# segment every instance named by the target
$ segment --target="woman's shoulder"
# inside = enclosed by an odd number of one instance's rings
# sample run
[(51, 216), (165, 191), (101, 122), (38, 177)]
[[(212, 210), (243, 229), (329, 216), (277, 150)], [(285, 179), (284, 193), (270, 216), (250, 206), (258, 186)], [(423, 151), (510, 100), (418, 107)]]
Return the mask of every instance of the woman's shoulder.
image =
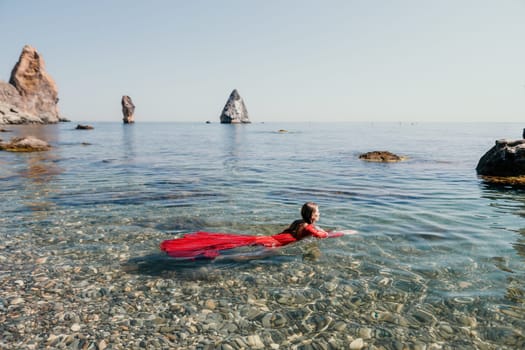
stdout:
[(295, 234), (299, 231), (303, 229), (307, 224), (304, 222), (305, 221), (300, 219), (292, 222), (288, 228), (283, 231), (284, 232)]

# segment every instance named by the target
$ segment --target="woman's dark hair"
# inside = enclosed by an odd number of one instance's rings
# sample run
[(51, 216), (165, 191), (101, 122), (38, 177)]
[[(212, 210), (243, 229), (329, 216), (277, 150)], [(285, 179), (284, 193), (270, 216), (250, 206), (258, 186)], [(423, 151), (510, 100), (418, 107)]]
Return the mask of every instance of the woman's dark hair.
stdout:
[(313, 212), (318, 209), (318, 205), (316, 203), (312, 202), (306, 202), (302, 207), (301, 211), (301, 215), (303, 219), (306, 223), (311, 224), (311, 220)]
[(311, 220), (313, 212), (318, 208), (317, 204), (313, 202), (307, 202), (302, 206), (301, 211), (302, 220), (296, 220), (285, 230), (283, 232), (291, 233), (294, 237), (297, 235), (297, 231), (299, 226), (305, 223), (312, 224)]

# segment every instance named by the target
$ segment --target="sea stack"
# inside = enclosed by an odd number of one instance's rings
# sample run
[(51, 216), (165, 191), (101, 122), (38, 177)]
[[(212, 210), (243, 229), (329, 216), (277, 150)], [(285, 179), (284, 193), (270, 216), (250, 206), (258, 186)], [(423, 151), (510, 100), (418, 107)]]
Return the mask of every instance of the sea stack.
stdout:
[(252, 123), (249, 119), (248, 113), (245, 105), (243, 100), (235, 88), (230, 95), (222, 112), (220, 118), (220, 122), (224, 124), (229, 124)]
[(135, 106), (132, 101), (130, 97), (126, 95), (124, 95), (121, 101), (122, 105), (123, 119), (124, 124), (127, 124), (134, 123), (134, 116)]
[(36, 49), (26, 44), (23, 49), (18, 61), (12, 70), (10, 79), (8, 83), (0, 81), (0, 124), (51, 124), (60, 122), (62, 120), (59, 114), (58, 107), (58, 92), (57, 87), (53, 79), (45, 70), (45, 63), (43, 59)]

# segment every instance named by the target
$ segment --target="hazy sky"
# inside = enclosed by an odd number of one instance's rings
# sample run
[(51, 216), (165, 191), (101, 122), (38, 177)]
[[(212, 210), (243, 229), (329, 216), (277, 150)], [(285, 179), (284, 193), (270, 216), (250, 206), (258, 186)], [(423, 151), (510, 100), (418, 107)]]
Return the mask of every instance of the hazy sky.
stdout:
[(0, 79), (7, 81), (25, 43), (34, 46), (45, 59), (47, 70), (58, 84), (61, 114), (75, 121), (120, 121), (122, 117), (120, 101), (123, 94), (130, 95), (136, 104), (136, 121), (219, 121), (219, 115), (231, 91), (236, 88), (244, 99), (252, 121), (446, 121), (489, 122), (494, 121), (525, 122), (525, 0), (431, 0), (294, 1), (278, 0), (104, 1), (18, 1), (0, 0)]

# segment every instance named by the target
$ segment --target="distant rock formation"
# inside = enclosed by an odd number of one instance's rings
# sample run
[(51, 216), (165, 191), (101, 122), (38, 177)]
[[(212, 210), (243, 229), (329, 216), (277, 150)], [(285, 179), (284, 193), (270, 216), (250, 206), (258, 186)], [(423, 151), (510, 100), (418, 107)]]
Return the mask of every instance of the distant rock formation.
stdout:
[[(476, 168), (477, 174), (479, 175), (493, 177), (524, 177), (523, 180), (525, 180), (525, 139), (517, 140), (510, 140), (502, 139), (496, 141), (494, 146), (481, 157)], [(497, 179), (497, 182), (501, 182), (505, 179)]]
[(134, 116), (135, 106), (132, 101), (130, 97), (126, 95), (124, 95), (121, 100), (123, 116), (123, 121), (125, 124), (134, 123)]
[(94, 127), (90, 125), (78, 124), (75, 129), (80, 130), (93, 130), (94, 128)]
[(45, 70), (45, 64), (43, 59), (34, 47), (26, 45), (23, 49), (19, 59), (12, 71), (9, 83), (0, 81), (0, 124), (50, 124), (57, 123), (63, 119), (59, 116), (58, 106), (58, 91), (55, 82)]
[(243, 100), (235, 88), (230, 95), (222, 112), (220, 118), (220, 122), (224, 124), (252, 123), (249, 119), (248, 113), (245, 105)]
[(374, 162), (397, 162), (401, 161), (406, 160), (406, 157), (400, 156), (397, 155), (387, 151), (371, 151), (373, 152), (368, 152), (360, 155), (359, 158), (360, 159), (367, 161)]
[(13, 138), (10, 142), (4, 143), (0, 142), (0, 150), (15, 152), (27, 152), (46, 151), (52, 148), (47, 142), (31, 136), (25, 137), (17, 137)]

